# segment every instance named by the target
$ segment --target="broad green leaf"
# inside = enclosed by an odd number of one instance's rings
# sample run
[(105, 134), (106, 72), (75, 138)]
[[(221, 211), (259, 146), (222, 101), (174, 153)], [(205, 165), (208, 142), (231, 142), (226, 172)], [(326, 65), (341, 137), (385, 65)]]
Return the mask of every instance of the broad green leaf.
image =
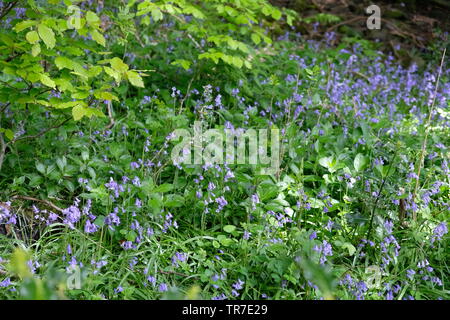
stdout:
[(100, 19), (94, 12), (90, 11), (89, 10), (86, 14), (86, 20), (90, 26), (97, 27), (100, 23)]
[(27, 20), (26, 21), (22, 21), (18, 23), (14, 26), (14, 30), (17, 32), (19, 32), (37, 24), (37, 21)]
[(73, 61), (67, 58), (62, 56), (57, 56), (59, 57), (55, 58), (55, 63), (59, 70), (60, 69), (66, 68), (72, 70), (73, 70), (74, 66)]
[(257, 45), (261, 42), (261, 39), (259, 35), (255, 33), (254, 32), (251, 36), (252, 41)]
[(365, 156), (363, 154), (359, 153), (360, 154), (357, 154), (354, 160), (354, 167), (357, 172), (359, 172), (365, 169), (369, 162), (369, 159)]
[(45, 74), (41, 74), (40, 77), (40, 81), (45, 85), (52, 88), (55, 88), (56, 86), (55, 82), (48, 76)]
[(36, 57), (41, 52), (41, 48), (39, 43), (37, 43), (33, 45), (32, 48), (32, 56)]
[(142, 79), (140, 75), (136, 72), (131, 70), (126, 72), (127, 76), (127, 77), (130, 82), (133, 86), (144, 88), (144, 84)]
[(84, 117), (86, 114), (86, 112), (84, 107), (80, 105), (76, 105), (76, 106), (72, 108), (72, 114), (75, 121), (77, 121)]
[(113, 57), (115, 58), (110, 59), (110, 64), (112, 68), (116, 71), (120, 73), (124, 73), (128, 71), (129, 67), (128, 65), (123, 62), (123, 60), (117, 57)]
[(93, 30), (89, 33), (91, 33), (92, 39), (102, 46), (106, 46), (106, 42), (105, 39), (101, 33), (96, 30)]
[(30, 31), (26, 34), (26, 38), (29, 43), (34, 44), (38, 42), (39, 40), (39, 36), (37, 32), (35, 31)]
[(46, 45), (50, 49), (54, 47), (56, 42), (55, 40), (55, 36), (53, 30), (43, 24), (39, 24), (38, 27), (38, 32), (40, 37)]
[(227, 226), (223, 226), (225, 227), (223, 228), (225, 232), (230, 233), (232, 233), (234, 230), (235, 232), (236, 226), (232, 225), (225, 225)]

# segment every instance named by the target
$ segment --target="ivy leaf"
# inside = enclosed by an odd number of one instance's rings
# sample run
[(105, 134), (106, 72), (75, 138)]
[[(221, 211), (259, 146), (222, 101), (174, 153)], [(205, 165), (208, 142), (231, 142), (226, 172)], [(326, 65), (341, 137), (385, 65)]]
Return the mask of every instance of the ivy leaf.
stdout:
[(54, 32), (50, 28), (43, 24), (39, 24), (38, 27), (38, 32), (40, 37), (44, 42), (49, 49), (50, 47), (50, 49), (54, 47), (56, 42), (55, 39)]

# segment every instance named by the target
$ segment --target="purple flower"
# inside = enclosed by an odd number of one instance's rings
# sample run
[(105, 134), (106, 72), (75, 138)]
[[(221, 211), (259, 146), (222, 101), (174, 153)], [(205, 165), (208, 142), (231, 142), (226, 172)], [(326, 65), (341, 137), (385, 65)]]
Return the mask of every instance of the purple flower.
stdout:
[(164, 283), (161, 283), (159, 286), (159, 290), (160, 292), (164, 292), (168, 291), (168, 285)]
[(84, 231), (87, 233), (93, 233), (97, 231), (98, 230), (98, 226), (92, 223), (91, 222), (90, 220), (86, 220), (85, 227), (84, 226)]
[(432, 244), (436, 241), (441, 241), (444, 235), (445, 235), (449, 232), (448, 231), (447, 223), (444, 221), (437, 225), (433, 231), (433, 235), (431, 237), (431, 244)]
[(0, 282), (0, 288), (4, 288), (10, 286), (12, 284), (10, 280), (10, 278), (8, 278), (4, 279), (4, 280)]

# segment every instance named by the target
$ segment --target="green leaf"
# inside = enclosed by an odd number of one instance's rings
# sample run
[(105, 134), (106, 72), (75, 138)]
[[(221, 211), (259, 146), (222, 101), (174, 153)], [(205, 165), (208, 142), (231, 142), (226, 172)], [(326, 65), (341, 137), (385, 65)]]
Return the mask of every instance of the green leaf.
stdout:
[(14, 26), (14, 30), (17, 32), (19, 32), (37, 24), (37, 21), (27, 20), (26, 21), (22, 21), (18, 23)]
[(52, 88), (55, 88), (56, 86), (55, 82), (48, 76), (45, 74), (41, 74), (40, 77), (40, 81), (45, 85)]
[(37, 43), (33, 45), (32, 50), (32, 56), (36, 57), (41, 52), (41, 48), (39, 43)]
[(110, 64), (112, 68), (116, 71), (120, 73), (124, 73), (128, 71), (129, 67), (128, 65), (123, 62), (123, 60), (117, 57), (113, 57), (115, 58), (110, 59)]
[(156, 8), (151, 11), (152, 17), (154, 20), (156, 22), (163, 19), (163, 15), (160, 9)]
[(369, 159), (365, 156), (363, 154), (359, 153), (360, 154), (357, 154), (354, 160), (354, 167), (357, 172), (359, 172), (365, 169), (369, 162)]
[(10, 129), (6, 129), (0, 128), (0, 133), (3, 132), (6, 137), (10, 140), (13, 140), (14, 136), (14, 132)]
[(72, 60), (71, 60), (67, 58), (62, 56), (57, 56), (59, 57), (55, 58), (55, 63), (59, 70), (60, 69), (66, 68), (72, 70), (73, 70), (74, 66)]
[(93, 12), (92, 11), (88, 11), (86, 14), (86, 21), (87, 21), (89, 25), (96, 27), (100, 24), (100, 18)]
[(49, 49), (50, 47), (50, 49), (54, 47), (56, 42), (55, 40), (55, 36), (53, 30), (43, 24), (39, 24), (38, 27), (38, 32), (40, 37), (44, 42)]
[(232, 225), (225, 225), (227, 226), (223, 226), (225, 227), (223, 228), (225, 232), (230, 233), (232, 233), (234, 230), (235, 232), (236, 226)]
[(91, 33), (92, 39), (102, 46), (106, 46), (106, 42), (105, 39), (101, 33), (96, 30), (93, 30), (89, 33)]
[(261, 42), (261, 39), (259, 35), (255, 33), (254, 32), (251, 36), (252, 41), (257, 45)]
[(30, 31), (26, 34), (26, 38), (29, 43), (34, 44), (38, 42), (39, 40), (39, 36), (37, 32), (35, 31)]
[(72, 114), (75, 121), (77, 121), (84, 117), (85, 116), (86, 112), (84, 107), (80, 105), (76, 105), (76, 106), (72, 108)]
[(133, 86), (144, 88), (144, 84), (142, 79), (140, 75), (136, 72), (131, 70), (126, 72), (127, 76), (127, 77), (130, 82)]

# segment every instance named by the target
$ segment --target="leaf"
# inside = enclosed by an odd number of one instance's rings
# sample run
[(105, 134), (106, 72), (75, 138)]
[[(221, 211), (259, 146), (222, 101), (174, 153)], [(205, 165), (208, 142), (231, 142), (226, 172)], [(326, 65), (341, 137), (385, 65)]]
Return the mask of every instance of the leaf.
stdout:
[(157, 9), (153, 9), (151, 12), (152, 17), (154, 20), (156, 22), (163, 19), (163, 15), (160, 9), (156, 8)]
[(34, 44), (38, 42), (39, 40), (39, 36), (37, 32), (35, 31), (30, 31), (26, 34), (26, 38), (29, 43)]
[(91, 33), (92, 39), (102, 46), (106, 46), (106, 42), (105, 39), (101, 33), (96, 30), (93, 30), (89, 33)]
[(92, 11), (88, 11), (86, 14), (86, 20), (90, 26), (96, 27), (98, 26), (100, 22), (100, 18), (93, 12)]
[(254, 32), (251, 36), (252, 41), (257, 45), (261, 42), (261, 39), (259, 35), (255, 33)]
[(40, 173), (45, 174), (46, 170), (45, 165), (41, 163), (37, 163), (36, 166), (36, 168)]
[(56, 86), (55, 82), (48, 76), (45, 74), (41, 74), (40, 77), (40, 81), (45, 85), (52, 88), (55, 88)]
[(111, 93), (109, 92), (103, 91), (101, 92), (95, 92), (94, 95), (97, 99), (106, 100), (113, 101), (111, 100), (119, 101), (119, 98)]
[(39, 24), (38, 27), (38, 32), (40, 37), (44, 42), (49, 49), (50, 47), (50, 49), (54, 47), (56, 42), (55, 39), (54, 32), (50, 28), (43, 24)]
[(354, 167), (357, 172), (359, 172), (365, 169), (366, 166), (368, 165), (369, 161), (367, 157), (360, 153), (358, 153), (355, 158), (354, 161)]
[(129, 66), (122, 61), (122, 59), (115, 57), (111, 59), (110, 60), (110, 64), (112, 68), (116, 71), (120, 73), (124, 73), (128, 71), (129, 67)]
[(230, 233), (232, 233), (234, 230), (235, 232), (236, 226), (232, 225), (225, 225), (227, 226), (223, 226), (225, 227), (223, 228), (225, 232)]
[[(2, 130), (7, 138), (10, 140), (13, 140), (14, 138), (14, 132), (10, 129), (6, 129)], [(2, 127), (1, 129), (3, 129)]]
[(67, 58), (62, 56), (57, 56), (59, 57), (55, 58), (55, 63), (59, 70), (60, 69), (66, 68), (72, 70), (73, 70), (74, 66), (73, 61)]
[(17, 32), (19, 32), (37, 24), (37, 21), (27, 20), (26, 21), (22, 21), (18, 23), (14, 26), (14, 30)]
[(41, 48), (39, 43), (37, 43), (33, 45), (32, 50), (32, 56), (36, 57), (41, 52)]
[(72, 108), (72, 114), (75, 121), (77, 121), (81, 119), (86, 114), (85, 109), (84, 107), (80, 105), (76, 105), (76, 106)]
[(271, 15), (273, 19), (278, 20), (280, 19), (282, 15), (280, 10), (274, 8), (271, 13)]
[(345, 249), (345, 248), (347, 249), (350, 256), (353, 256), (356, 251), (356, 249), (351, 243), (347, 242), (344, 243), (340, 246)]
[(186, 70), (188, 70), (190, 67), (191, 66), (191, 62), (187, 60), (182, 59), (178, 59), (174, 61), (170, 64), (180, 66)]
[(173, 189), (173, 185), (171, 184), (165, 183), (161, 185), (154, 189), (153, 192), (157, 193), (160, 192), (162, 193), (170, 191)]
[(137, 72), (130, 70), (131, 71), (127, 71), (127, 77), (130, 82), (133, 86), (144, 88), (145, 87), (143, 81), (141, 77)]

